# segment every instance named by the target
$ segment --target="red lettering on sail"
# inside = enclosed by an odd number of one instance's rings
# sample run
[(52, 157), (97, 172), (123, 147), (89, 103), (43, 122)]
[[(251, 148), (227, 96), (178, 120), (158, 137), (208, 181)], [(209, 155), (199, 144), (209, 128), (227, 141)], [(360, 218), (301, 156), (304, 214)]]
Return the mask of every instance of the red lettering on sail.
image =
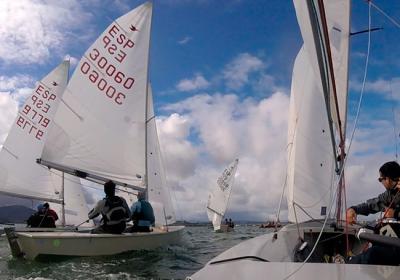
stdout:
[[(16, 123), (19, 127), (25, 131), (30, 135), (31, 135), (37, 139), (38, 140), (42, 140), (43, 134), (44, 136), (44, 131), (38, 128), (38, 127), (22, 116), (20, 115), (17, 119)], [(46, 128), (48, 124), (47, 122), (46, 126)]]

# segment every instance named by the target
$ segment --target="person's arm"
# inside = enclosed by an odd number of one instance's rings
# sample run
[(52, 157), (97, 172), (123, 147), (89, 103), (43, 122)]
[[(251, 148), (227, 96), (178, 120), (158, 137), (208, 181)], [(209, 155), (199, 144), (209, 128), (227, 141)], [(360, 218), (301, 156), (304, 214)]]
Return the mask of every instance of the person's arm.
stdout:
[(384, 210), (387, 203), (388, 197), (388, 192), (381, 193), (378, 197), (370, 199), (363, 203), (353, 206), (349, 207), (352, 209), (358, 214), (365, 215), (374, 214), (376, 213)]
[(133, 215), (137, 212), (140, 210), (138, 209), (140, 204), (141, 203), (136, 202), (134, 203), (133, 203), (130, 209), (131, 216), (132, 215)]
[(95, 206), (88, 214), (88, 218), (91, 219), (95, 218), (100, 215), (101, 212), (104, 207), (105, 203), (105, 199), (98, 201)]
[(128, 219), (132, 218), (131, 217), (131, 212), (129, 208), (125, 199), (124, 198), (120, 198), (123, 200), (123, 207), (125, 208)]

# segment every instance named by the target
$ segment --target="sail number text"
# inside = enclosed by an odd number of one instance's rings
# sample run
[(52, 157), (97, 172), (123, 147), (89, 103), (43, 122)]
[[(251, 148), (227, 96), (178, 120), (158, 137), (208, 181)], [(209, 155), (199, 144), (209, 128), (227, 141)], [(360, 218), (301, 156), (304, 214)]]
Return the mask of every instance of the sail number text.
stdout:
[[(103, 49), (101, 50), (95, 47), (88, 53), (88, 61), (83, 61), (80, 67), (80, 71), (102, 92), (109, 98), (121, 106), (127, 95), (116, 89), (115, 82), (127, 90), (131, 89), (135, 82), (135, 79), (118, 70), (118, 66), (123, 62), (127, 55), (126, 50), (131, 48), (134, 46), (134, 42), (127, 38), (127, 36), (120, 30), (118, 26), (113, 25), (101, 39)], [(102, 52), (106, 52), (105, 56)]]
[(30, 99), (28, 99), (23, 108), (20, 110), (19, 115), (15, 123), (24, 130), (33, 135), (36, 139), (41, 140), (44, 134), (44, 130), (48, 127), (50, 123), (50, 119), (46, 117), (51, 107), (50, 103), (56, 99), (56, 95), (51, 93), (41, 85), (38, 86), (32, 95)]

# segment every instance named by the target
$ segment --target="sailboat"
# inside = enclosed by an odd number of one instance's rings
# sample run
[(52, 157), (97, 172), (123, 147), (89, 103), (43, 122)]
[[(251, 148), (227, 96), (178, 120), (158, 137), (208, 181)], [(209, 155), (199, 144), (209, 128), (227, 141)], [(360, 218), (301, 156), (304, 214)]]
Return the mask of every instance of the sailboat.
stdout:
[(214, 231), (219, 232), (228, 232), (233, 230), (233, 228), (227, 224), (220, 224), (225, 214), (228, 205), (229, 199), (232, 189), (237, 168), (238, 164), (238, 159), (235, 159), (223, 172), (221, 176), (217, 180), (217, 187), (209, 195), (207, 206), (207, 214), (209, 219), (213, 225)]
[(146, 191), (148, 199), (152, 199), (155, 205), (156, 225), (151, 233), (94, 234), (83, 232), (15, 232), (15, 241), (26, 259), (33, 259), (40, 255), (91, 256), (112, 255), (133, 250), (151, 249), (180, 242), (183, 226), (171, 226), (175, 218), (171, 210), (172, 204), (164, 199), (169, 193), (162, 191), (165, 182), (155, 123), (152, 95), (148, 79), (148, 68), (152, 4), (147, 2), (112, 22), (85, 53), (79, 63), (66, 88), (45, 144), (39, 163), (53, 170), (58, 170), (71, 175), (101, 184), (109, 180), (114, 181), (119, 189), (127, 189), (132, 192)]
[[(360, 227), (347, 225), (341, 218), (342, 211), (343, 189), (344, 145), (347, 109), (348, 63), (350, 28), (350, 0), (293, 0), (304, 43), (297, 56), (294, 64), (291, 89), (288, 130), (288, 156), (287, 185), (288, 217), (289, 223), (277, 231), (254, 238), (241, 243), (224, 252), (207, 263), (205, 267), (186, 279), (253, 279), (265, 274), (270, 279), (398, 279), (400, 272), (400, 266), (365, 265), (345, 264), (347, 253), (351, 250), (353, 254), (359, 254), (372, 238), (366, 238), (363, 232), (356, 234)], [(396, 238), (372, 234), (379, 242), (395, 244)], [(336, 219), (332, 218), (334, 206), (336, 204)]]
[[(0, 193), (14, 197), (51, 202), (53, 208), (60, 214), (59, 225), (64, 226), (76, 225), (84, 220), (88, 211), (80, 180), (69, 175), (64, 175), (58, 171), (51, 172), (47, 168), (36, 163), (36, 158), (41, 155), (48, 132), (52, 124), (54, 115), (58, 106), (67, 83), (69, 67), (69, 61), (64, 61), (54, 69), (45, 77), (37, 83), (32, 93), (25, 101), (21, 107), (0, 152)], [(93, 223), (88, 223), (87, 226), (93, 226)]]

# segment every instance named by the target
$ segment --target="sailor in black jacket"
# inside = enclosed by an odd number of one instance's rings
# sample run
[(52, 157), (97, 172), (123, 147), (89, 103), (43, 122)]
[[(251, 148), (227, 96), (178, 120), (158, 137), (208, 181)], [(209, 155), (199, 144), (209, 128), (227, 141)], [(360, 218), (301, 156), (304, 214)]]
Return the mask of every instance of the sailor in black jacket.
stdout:
[[(363, 203), (351, 207), (347, 209), (346, 218), (347, 222), (353, 225), (356, 221), (357, 214), (366, 215), (382, 212), (384, 212), (384, 218), (395, 218), (399, 221), (400, 199), (400, 187), (399, 183), (400, 173), (400, 167), (398, 163), (394, 161), (387, 162), (380, 167), (379, 172), (380, 175), (378, 180), (385, 187), (386, 191), (375, 198), (370, 199)], [(350, 259), (349, 263), (351, 263), (385, 265), (400, 265), (400, 248), (394, 247), (389, 247), (372, 244), (374, 245), (360, 255), (355, 256)]]

